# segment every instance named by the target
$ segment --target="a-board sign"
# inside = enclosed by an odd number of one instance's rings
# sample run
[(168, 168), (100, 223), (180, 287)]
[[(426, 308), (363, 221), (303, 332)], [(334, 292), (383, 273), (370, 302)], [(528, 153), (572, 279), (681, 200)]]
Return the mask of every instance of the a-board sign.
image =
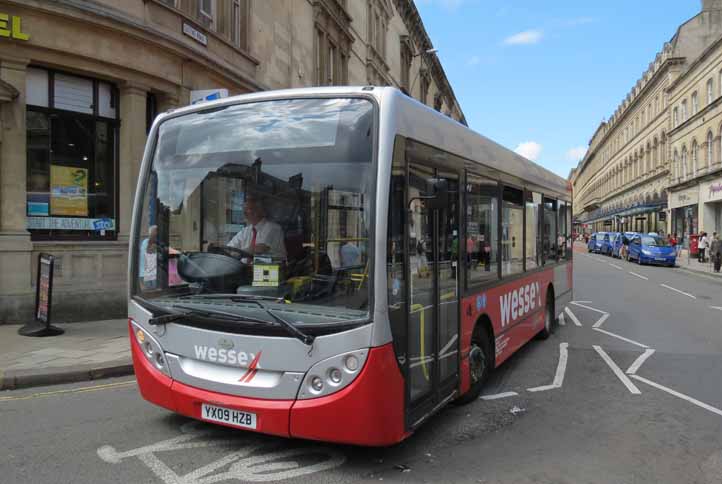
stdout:
[(51, 319), (53, 276), (55, 257), (49, 254), (40, 253), (38, 257), (37, 279), (36, 286), (36, 296), (34, 321), (25, 325), (18, 330), (18, 333), (25, 336), (52, 336), (62, 334), (64, 331), (60, 328), (55, 327), (50, 324)]

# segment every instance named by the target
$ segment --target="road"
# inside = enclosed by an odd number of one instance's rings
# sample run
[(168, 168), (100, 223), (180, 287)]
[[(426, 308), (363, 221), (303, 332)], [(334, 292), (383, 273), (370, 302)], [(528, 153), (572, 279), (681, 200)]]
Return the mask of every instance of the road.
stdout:
[(639, 266), (597, 255), (575, 254), (575, 299), (557, 332), (548, 340), (531, 342), (495, 372), (481, 399), (467, 406), (448, 406), (405, 442), (388, 449), (368, 449), (280, 439), (234, 431), (200, 423), (167, 412), (141, 401), (131, 378), (2, 393), (0, 397), (0, 481), (7, 484), (34, 482), (111, 483), (314, 482), (382, 482), (559, 483), (722, 483), (722, 284), (672, 269)]

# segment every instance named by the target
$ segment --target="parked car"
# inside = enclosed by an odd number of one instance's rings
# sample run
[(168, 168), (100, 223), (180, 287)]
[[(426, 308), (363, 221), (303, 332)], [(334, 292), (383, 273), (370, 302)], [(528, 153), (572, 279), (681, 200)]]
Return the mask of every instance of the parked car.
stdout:
[(645, 263), (663, 265), (674, 267), (676, 263), (676, 253), (674, 247), (671, 246), (666, 239), (658, 236), (636, 234), (631, 240), (629, 247), (629, 260), (636, 260), (640, 265)]
[(589, 252), (596, 253), (602, 253), (602, 249), (604, 245), (605, 240), (606, 232), (596, 232), (598, 233), (593, 233), (589, 240), (587, 248)]
[(612, 246), (611, 245), (613, 232), (608, 232), (604, 234), (601, 243), (599, 252), (604, 255), (611, 255), (611, 250)]
[(609, 235), (609, 244), (608, 255), (609, 255), (615, 258), (620, 258), (620, 250), (623, 243), (624, 237), (622, 233), (618, 232), (611, 232)]

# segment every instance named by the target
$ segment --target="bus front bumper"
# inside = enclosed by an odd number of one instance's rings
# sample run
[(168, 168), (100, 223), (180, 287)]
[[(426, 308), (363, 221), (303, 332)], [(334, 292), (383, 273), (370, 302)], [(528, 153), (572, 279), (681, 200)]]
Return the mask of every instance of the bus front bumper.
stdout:
[(256, 414), (256, 428), (249, 430), (271, 435), (368, 446), (385, 446), (398, 443), (410, 434), (405, 431), (404, 418), (404, 383), (397, 365), (392, 344), (370, 349), (368, 358), (362, 371), (350, 385), (335, 393), (319, 398), (300, 400), (273, 400), (250, 398), (211, 392), (175, 381), (154, 367), (144, 356), (130, 329), (133, 362), (140, 392), (144, 399), (159, 406), (194, 419), (203, 420), (201, 411), (203, 403)]

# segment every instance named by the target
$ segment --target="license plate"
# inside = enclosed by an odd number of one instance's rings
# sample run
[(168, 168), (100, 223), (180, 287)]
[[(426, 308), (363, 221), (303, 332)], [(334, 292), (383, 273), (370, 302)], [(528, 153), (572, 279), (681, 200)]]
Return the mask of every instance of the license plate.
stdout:
[(204, 420), (221, 423), (241, 428), (245, 428), (256, 429), (257, 421), (256, 413), (235, 410), (202, 403), (202, 411), (201, 418)]
[(664, 261), (662, 262), (666, 261), (666, 258), (655, 258), (655, 260), (660, 261)]

